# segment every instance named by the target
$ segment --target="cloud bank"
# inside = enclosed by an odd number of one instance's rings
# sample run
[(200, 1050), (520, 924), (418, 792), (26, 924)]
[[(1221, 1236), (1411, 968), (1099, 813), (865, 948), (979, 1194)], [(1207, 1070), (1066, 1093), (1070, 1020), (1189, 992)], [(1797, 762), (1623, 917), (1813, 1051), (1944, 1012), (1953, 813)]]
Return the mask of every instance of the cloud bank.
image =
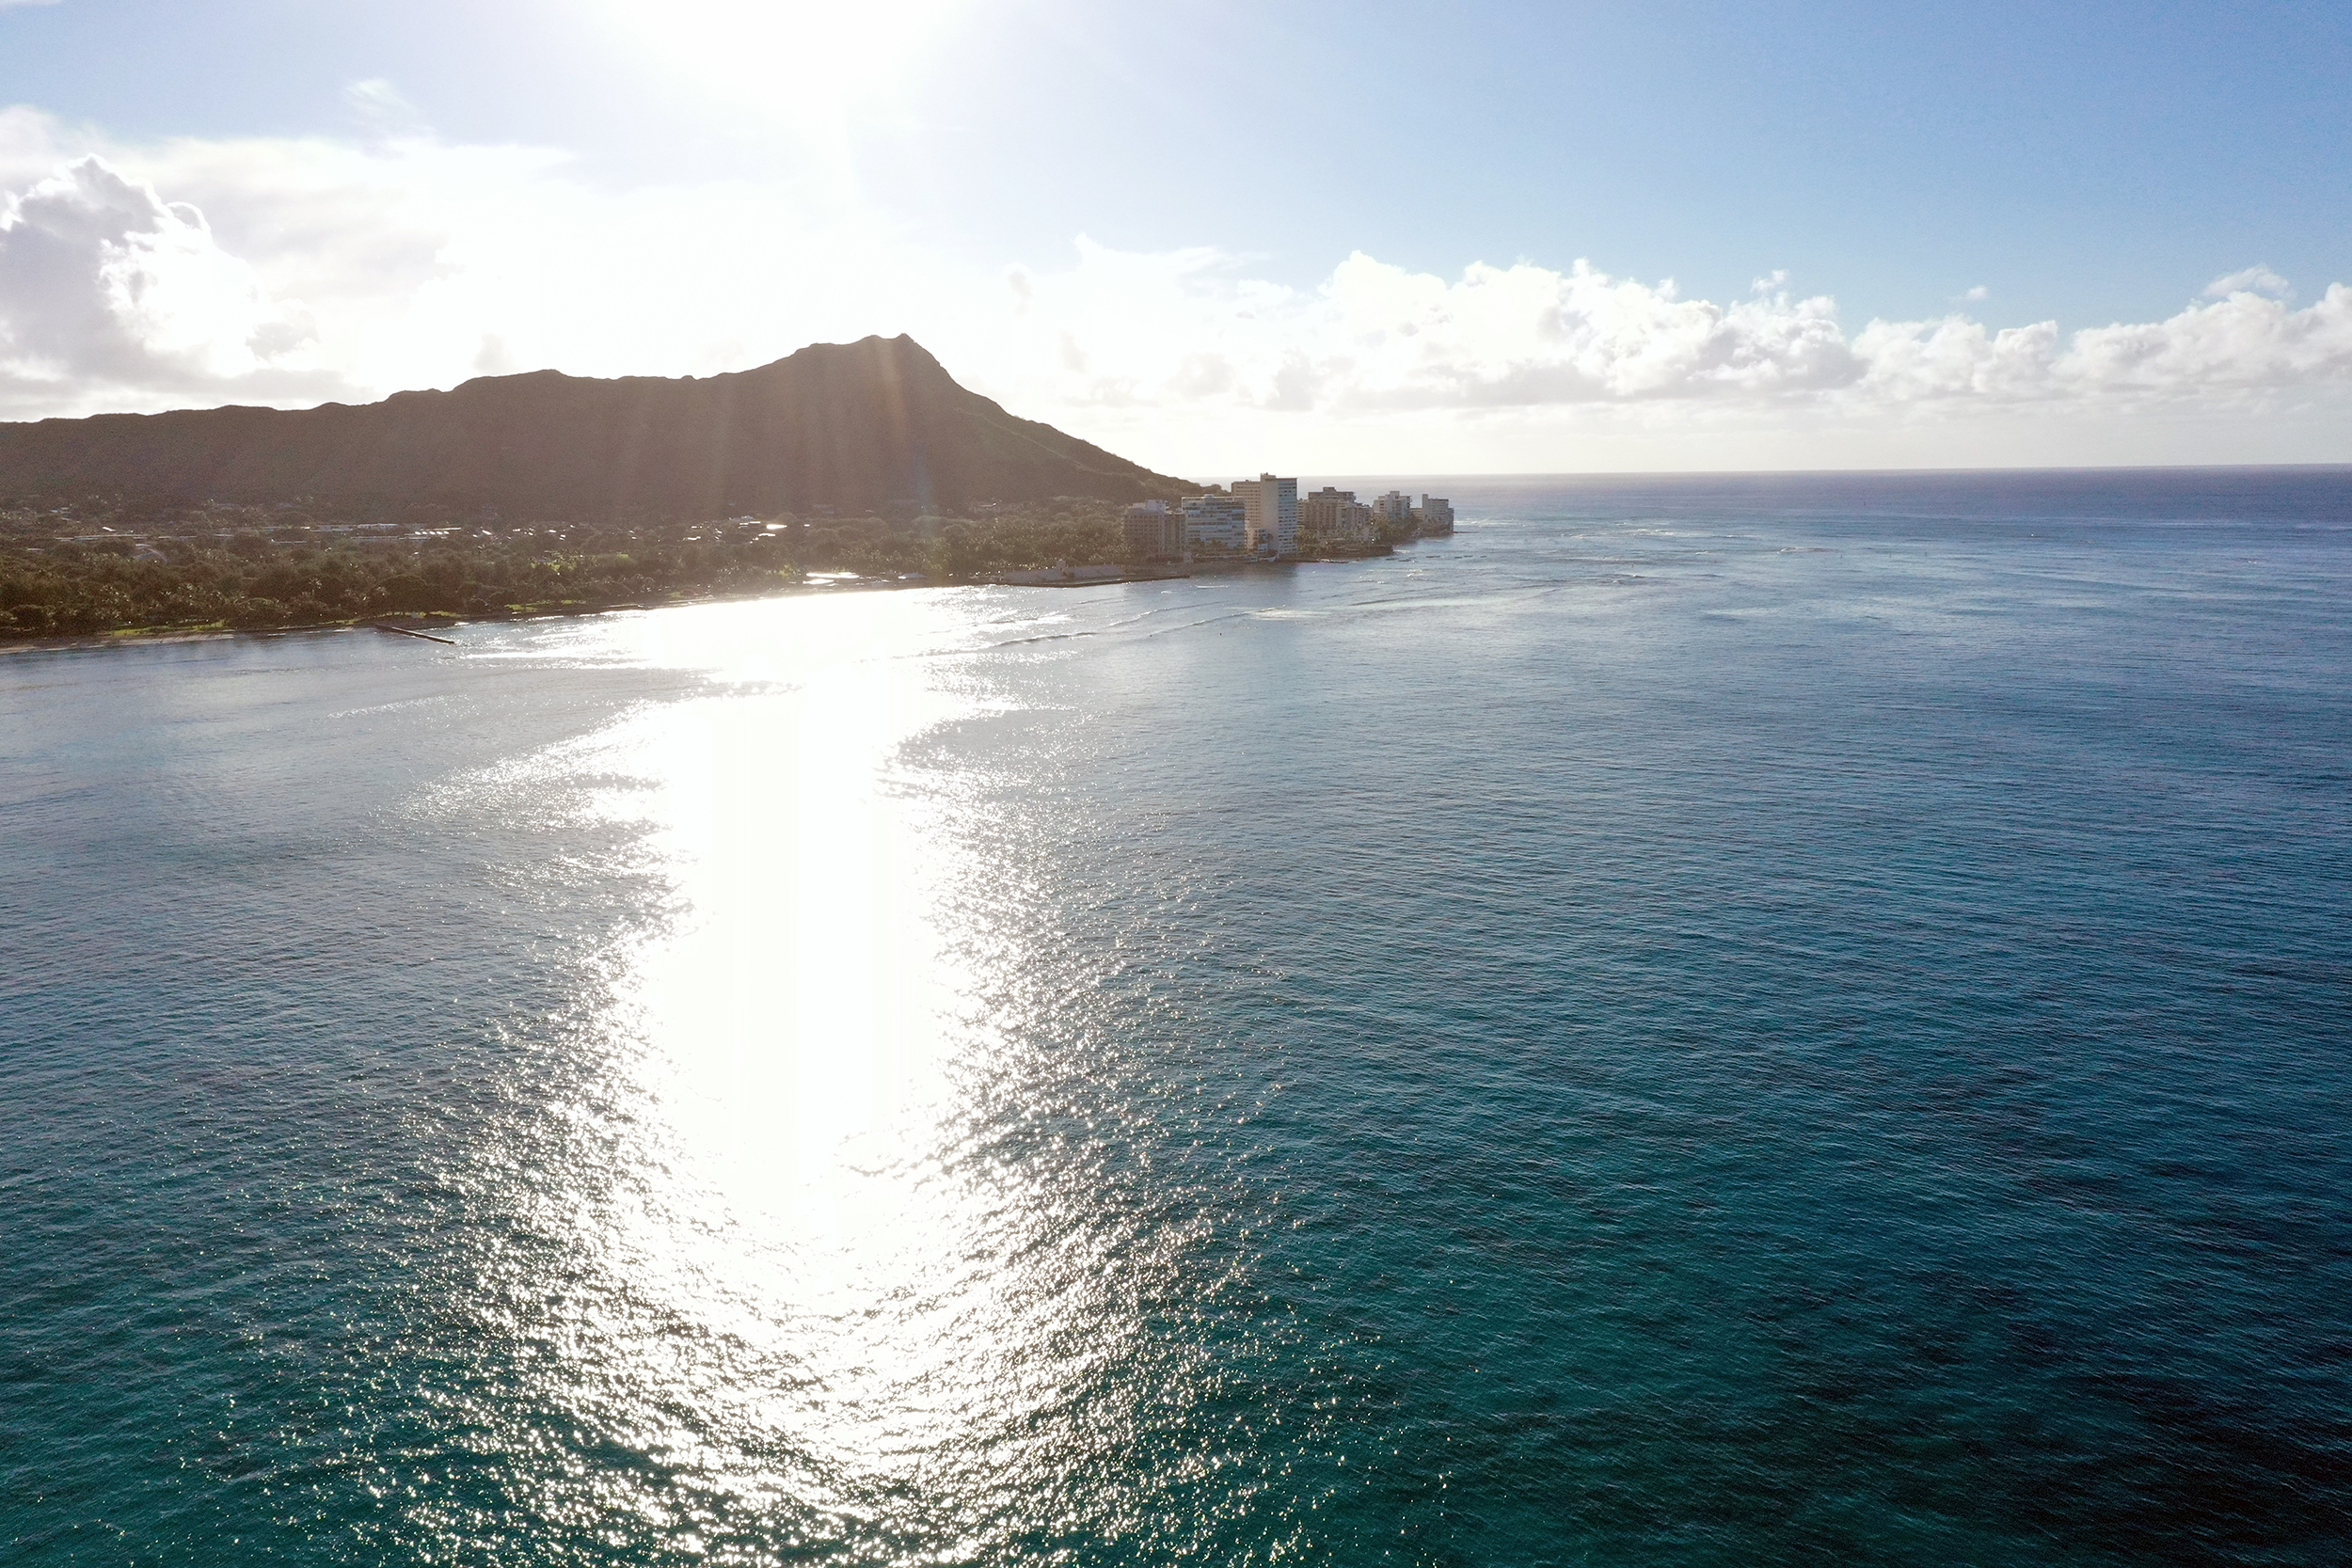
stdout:
[[(599, 187), (548, 149), (448, 145), (409, 122), (394, 88), (365, 83), (369, 136), (110, 145), (24, 108), (0, 112), (0, 419), (244, 401), (301, 404), (549, 365), (585, 374), (705, 373), (762, 363), (811, 341), (911, 330), (966, 381), (1014, 407), (1167, 467), (1241, 467), (1275, 442), (1303, 466), (1402, 451), (1424, 467), (1577, 467), (1575, 443), (1744, 432), (1751, 447), (1789, 436), (1830, 461), (1868, 460), (1867, 434), (1881, 432), (1898, 460), (1937, 460), (1929, 434), (1972, 420), (1984, 429), (2155, 430), (2158, 448), (2186, 427), (2243, 434), (2341, 413), (2352, 383), (2352, 290), (2336, 283), (2298, 307), (2286, 281), (2258, 264), (2217, 279), (2165, 320), (2063, 330), (2053, 321), (1998, 327), (1966, 313), (1848, 327), (1830, 295), (1798, 293), (1780, 274), (1723, 303), (1593, 267), (1473, 263), (1449, 278), (1352, 254), (1311, 287), (1279, 284), (1215, 247), (1140, 255), (1079, 240), (1066, 260), (983, 271), (819, 190), (692, 178), (621, 191)], [(2001, 460), (1959, 445), (1949, 461)]]
[(163, 199), (151, 185), (132, 180), (96, 157), (87, 157), (8, 198), (0, 209), (0, 393), (10, 405), (74, 407), (93, 400), (221, 396), (234, 391), (280, 400), (332, 392), (342, 383), (305, 363), (310, 340), (298, 309), (271, 301), (249, 264), (221, 247), (198, 208)]
[(1793, 296), (1777, 275), (1729, 304), (1681, 297), (1675, 286), (1610, 276), (1580, 260), (1567, 269), (1472, 264), (1453, 281), (1354, 254), (1315, 291), (1279, 290), (1234, 275), (1233, 264), (1209, 251), (1168, 257), (1123, 256), (1081, 243), (1078, 267), (1053, 280), (1016, 277), (1025, 309), (1052, 316), (1079, 355), (1061, 355), (1077, 398), (1168, 405), (1204, 395), (1238, 397), (1275, 408), (1452, 410), (1669, 402), (1860, 411), (1927, 403), (2135, 404), (2352, 383), (2352, 290), (2339, 284), (2300, 310), (2280, 299), (2281, 282), (2260, 267), (2217, 281), (2205, 297), (2164, 321), (2061, 332), (2054, 321), (1998, 330), (1961, 313), (1921, 322), (1871, 322), (1849, 335), (1829, 295)]

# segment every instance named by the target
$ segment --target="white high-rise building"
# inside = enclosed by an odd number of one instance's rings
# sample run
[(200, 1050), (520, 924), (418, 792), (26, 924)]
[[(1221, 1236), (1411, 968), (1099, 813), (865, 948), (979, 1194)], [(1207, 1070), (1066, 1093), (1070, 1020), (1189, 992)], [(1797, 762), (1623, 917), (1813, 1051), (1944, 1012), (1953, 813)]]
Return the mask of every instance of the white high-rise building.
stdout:
[(1411, 519), (1424, 535), (1451, 535), (1454, 531), (1454, 515), (1449, 499), (1423, 495), (1421, 506), (1412, 511)]
[(1297, 554), (1298, 499), (1297, 480), (1264, 473), (1256, 481), (1237, 481), (1231, 488), (1244, 505), (1248, 547), (1251, 553), (1284, 557)]
[(1206, 494), (1184, 499), (1180, 507), (1187, 547), (1241, 552), (1247, 548), (1247, 519), (1243, 501), (1234, 496)]
[(1411, 525), (1413, 507), (1411, 498), (1403, 492), (1391, 491), (1379, 497), (1372, 503), (1375, 515), (1380, 522), (1403, 528)]

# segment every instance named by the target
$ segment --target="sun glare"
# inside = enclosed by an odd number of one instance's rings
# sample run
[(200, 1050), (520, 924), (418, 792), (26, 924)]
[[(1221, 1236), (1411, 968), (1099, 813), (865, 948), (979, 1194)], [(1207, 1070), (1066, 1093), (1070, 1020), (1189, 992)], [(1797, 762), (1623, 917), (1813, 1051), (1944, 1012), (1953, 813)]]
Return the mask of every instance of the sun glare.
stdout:
[(833, 122), (861, 101), (890, 99), (908, 90), (911, 73), (931, 51), (966, 0), (859, 0), (855, 3), (759, 3), (755, 0), (611, 0), (635, 44), (641, 45), (699, 86), (789, 120)]
[(956, 830), (957, 780), (905, 758), (914, 738), (988, 707), (944, 653), (988, 637), (968, 595), (903, 594), (718, 605), (585, 625), (564, 645), (584, 664), (703, 672), (712, 683), (703, 697), (632, 710), (600, 733), (463, 787), (578, 795), (588, 819), (643, 831), (641, 869), (665, 885), (664, 919), (615, 936), (606, 1012), (587, 1030), (606, 1068), (586, 1105), (616, 1106), (609, 1154), (532, 1197), (579, 1259), (576, 1337), (548, 1371), (547, 1397), (647, 1449), (692, 1458), (707, 1484), (750, 1507), (786, 1497), (846, 1517), (875, 1497), (936, 1497), (961, 1465), (993, 1485), (1020, 1436), (1051, 1427), (1047, 1407), (1134, 1327), (1095, 1295), (1095, 1273), (1052, 1274), (1051, 1205), (973, 1155), (963, 1109), (1002, 1045), (993, 1022), (974, 1016), (984, 989), (964, 966), (976, 944), (1011, 967), (1023, 936), (990, 924), (1009, 874)]

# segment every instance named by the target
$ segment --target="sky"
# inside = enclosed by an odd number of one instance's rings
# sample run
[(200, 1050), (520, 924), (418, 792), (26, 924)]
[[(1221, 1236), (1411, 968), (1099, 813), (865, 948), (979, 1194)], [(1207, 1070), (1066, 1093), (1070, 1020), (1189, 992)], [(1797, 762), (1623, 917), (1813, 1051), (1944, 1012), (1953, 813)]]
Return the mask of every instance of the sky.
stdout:
[(242, 403), (299, 406), (548, 367), (580, 374), (704, 375), (762, 365), (808, 342), (911, 332), (968, 387), (1162, 471), (1195, 476), (2352, 461), (2352, 6), (2291, 4), (1472, 3), (1293, 0), (1123, 7), (1066, 0), (0, 0), (0, 420)]

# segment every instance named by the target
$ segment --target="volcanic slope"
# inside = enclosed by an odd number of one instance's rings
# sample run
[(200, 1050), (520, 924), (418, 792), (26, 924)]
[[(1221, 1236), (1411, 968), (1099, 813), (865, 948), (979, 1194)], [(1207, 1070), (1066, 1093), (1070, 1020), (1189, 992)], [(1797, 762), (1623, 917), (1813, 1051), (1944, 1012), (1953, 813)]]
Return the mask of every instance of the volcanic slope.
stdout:
[(552, 371), (470, 380), (453, 389), (400, 392), (378, 404), (292, 411), (238, 407), (0, 424), (0, 494), (26, 498), (108, 494), (152, 500), (275, 502), (305, 497), (362, 506), (425, 502), (465, 507), (494, 505), (512, 517), (765, 515), (826, 507), (870, 510), (898, 502), (928, 512), (986, 500), (1027, 501), (1063, 496), (1128, 499), (1176, 495), (1183, 484), (1040, 422), (1020, 419), (958, 384), (929, 352), (906, 336), (810, 346), (760, 369), (700, 378), (579, 378)]

